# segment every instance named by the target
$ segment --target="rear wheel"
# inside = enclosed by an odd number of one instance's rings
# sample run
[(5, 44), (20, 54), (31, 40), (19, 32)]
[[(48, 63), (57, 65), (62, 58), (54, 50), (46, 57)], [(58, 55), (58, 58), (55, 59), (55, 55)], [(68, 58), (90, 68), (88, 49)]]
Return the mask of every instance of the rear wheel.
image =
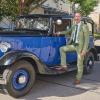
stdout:
[(94, 63), (94, 56), (92, 52), (88, 52), (85, 58), (84, 63), (84, 74), (89, 74), (93, 71)]
[(12, 96), (16, 98), (23, 96), (28, 93), (31, 89), (35, 81), (35, 71), (32, 65), (28, 62), (24, 60), (20, 61), (17, 62), (8, 69), (6, 69), (7, 73), (6, 78), (6, 83), (7, 81), (6, 88), (7, 92)]

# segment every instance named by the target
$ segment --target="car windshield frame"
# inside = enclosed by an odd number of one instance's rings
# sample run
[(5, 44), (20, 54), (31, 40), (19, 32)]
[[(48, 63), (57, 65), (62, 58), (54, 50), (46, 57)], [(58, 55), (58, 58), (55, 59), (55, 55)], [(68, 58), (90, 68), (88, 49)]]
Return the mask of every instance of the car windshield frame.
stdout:
[(30, 18), (26, 17), (20, 17), (16, 19), (16, 29), (21, 30), (19, 29), (24, 30), (37, 30), (44, 31), (48, 31), (50, 27), (50, 18), (44, 17), (40, 17), (42, 16), (38, 17), (28, 17)]

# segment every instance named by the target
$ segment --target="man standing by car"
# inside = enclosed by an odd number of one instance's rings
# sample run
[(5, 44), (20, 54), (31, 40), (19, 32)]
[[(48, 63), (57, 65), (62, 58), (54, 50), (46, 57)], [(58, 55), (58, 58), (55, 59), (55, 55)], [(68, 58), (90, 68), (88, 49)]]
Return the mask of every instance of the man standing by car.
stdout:
[(70, 32), (71, 32), (71, 37), (69, 41), (68, 45), (66, 45), (60, 48), (61, 64), (61, 66), (56, 68), (58, 70), (67, 70), (66, 56), (66, 52), (72, 51), (76, 51), (77, 53), (77, 72), (75, 82), (75, 84), (80, 84), (80, 81), (82, 77), (83, 73), (83, 65), (84, 57), (87, 51), (89, 43), (89, 30), (87, 24), (85, 24), (85, 23), (81, 21), (81, 14), (77, 12), (76, 14), (75, 12), (74, 20), (75, 22), (73, 26), (72, 24), (72, 27), (67, 31), (59, 33), (61, 32), (57, 33), (60, 34), (66, 34)]

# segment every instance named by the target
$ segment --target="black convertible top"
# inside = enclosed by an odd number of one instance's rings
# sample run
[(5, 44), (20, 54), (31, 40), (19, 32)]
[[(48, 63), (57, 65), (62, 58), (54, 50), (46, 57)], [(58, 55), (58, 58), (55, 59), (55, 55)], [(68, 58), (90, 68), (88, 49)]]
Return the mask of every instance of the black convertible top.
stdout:
[[(61, 18), (72, 19), (74, 16), (70, 14), (64, 13), (66, 14), (35, 14), (23, 15), (16, 17), (19, 18), (36, 18), (40, 17), (49, 18)], [(84, 17), (83, 15), (82, 20), (87, 21), (93, 23), (93, 20), (89, 17)]]
[(69, 18), (73, 18), (73, 16), (68, 14), (31, 14), (27, 15), (24, 15), (16, 17), (19, 18), (34, 18), (35, 16), (35, 18), (39, 17), (50, 18), (50, 17), (55, 18), (62, 17)]

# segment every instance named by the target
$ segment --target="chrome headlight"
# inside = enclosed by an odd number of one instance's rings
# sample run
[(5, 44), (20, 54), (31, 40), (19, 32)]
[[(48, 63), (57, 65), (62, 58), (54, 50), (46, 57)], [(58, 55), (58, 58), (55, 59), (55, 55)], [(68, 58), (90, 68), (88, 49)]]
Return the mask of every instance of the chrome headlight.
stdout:
[(8, 49), (12, 48), (11, 47), (11, 44), (7, 42), (1, 42), (0, 44), (0, 48), (1, 52), (5, 52), (4, 53), (8, 51)]

